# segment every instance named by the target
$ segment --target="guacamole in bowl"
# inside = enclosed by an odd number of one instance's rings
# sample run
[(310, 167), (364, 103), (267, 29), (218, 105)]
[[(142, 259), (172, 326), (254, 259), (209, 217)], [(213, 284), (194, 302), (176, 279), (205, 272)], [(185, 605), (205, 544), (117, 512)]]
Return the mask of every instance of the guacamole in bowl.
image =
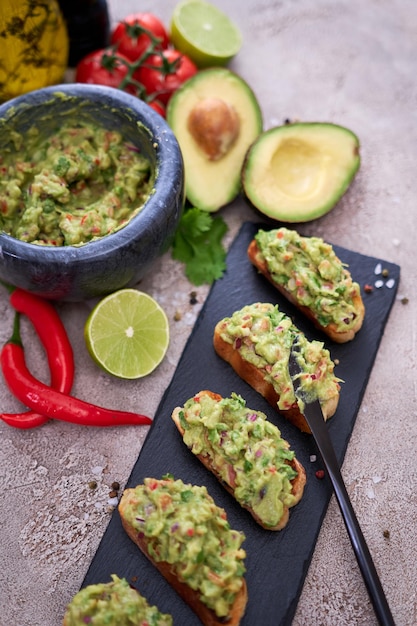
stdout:
[(180, 218), (184, 199), (184, 178), (182, 157), (176, 138), (163, 118), (142, 101), (119, 90), (96, 85), (66, 84), (38, 90), (5, 103), (0, 108), (0, 280), (52, 299), (77, 300), (104, 295), (117, 289), (135, 285), (150, 269), (154, 261), (168, 248)]
[(3, 175), (0, 181), (0, 226), (3, 231), (23, 241), (45, 245), (81, 245), (114, 232), (122, 227), (140, 211), (152, 191), (154, 176), (150, 161), (134, 146), (125, 140), (119, 131), (111, 131), (93, 122), (89, 123), (64, 122), (51, 136), (43, 137), (36, 125), (24, 136), (16, 133), (14, 141), (15, 148), (0, 155), (0, 170)]

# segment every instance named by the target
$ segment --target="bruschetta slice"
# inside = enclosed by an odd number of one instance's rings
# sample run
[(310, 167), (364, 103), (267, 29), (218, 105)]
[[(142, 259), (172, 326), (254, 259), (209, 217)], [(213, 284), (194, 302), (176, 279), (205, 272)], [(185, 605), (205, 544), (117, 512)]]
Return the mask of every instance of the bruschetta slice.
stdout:
[(243, 616), (247, 601), (247, 588), (244, 576), (245, 571), (244, 560), (246, 553), (241, 546), (245, 538), (242, 532), (230, 529), (225, 510), (217, 506), (205, 487), (185, 483), (181, 480), (167, 477), (162, 479), (145, 478), (143, 484), (125, 490), (119, 504), (119, 510), (123, 527), (133, 541), (197, 615), (205, 626), (237, 626)]
[(310, 341), (277, 306), (270, 303), (257, 302), (246, 306), (218, 322), (215, 327), (213, 339), (214, 348), (218, 355), (231, 365), (238, 375), (258, 392), (287, 419), (304, 432), (311, 432), (296, 400), (291, 377), (288, 368), (289, 355), (293, 345), (297, 346), (304, 369), (301, 379), (301, 390), (305, 398), (319, 399), (325, 420), (334, 414), (338, 404), (340, 392), (340, 379), (334, 375), (334, 365), (329, 352), (321, 341)]
[(120, 626), (124, 624), (134, 626), (150, 625), (155, 626), (173, 626), (173, 620), (170, 615), (161, 613), (156, 606), (150, 605), (144, 597), (128, 583), (126, 579), (113, 574), (111, 582), (91, 584), (83, 588), (76, 594), (68, 605), (63, 620), (63, 626), (82, 626), (86, 624), (105, 624), (109, 626)]
[(350, 272), (337, 256), (332, 246), (318, 237), (303, 237), (294, 230), (283, 227), (269, 231), (259, 230), (249, 245), (247, 253), (250, 261), (276, 288), (284, 296), (334, 342), (344, 343), (353, 339), (362, 326), (365, 314), (365, 309), (361, 295), (359, 283), (353, 281)]
[(247, 407), (244, 399), (240, 395), (233, 393), (229, 399), (207, 390), (198, 393), (181, 407), (174, 409), (172, 417), (187, 446), (217, 478), (242, 507), (248, 510), (256, 521), (265, 529), (280, 530), (287, 524), (289, 517), (289, 509), (298, 503), (302, 497), (306, 480), (305, 470), (276, 426), (268, 420), (265, 414)]

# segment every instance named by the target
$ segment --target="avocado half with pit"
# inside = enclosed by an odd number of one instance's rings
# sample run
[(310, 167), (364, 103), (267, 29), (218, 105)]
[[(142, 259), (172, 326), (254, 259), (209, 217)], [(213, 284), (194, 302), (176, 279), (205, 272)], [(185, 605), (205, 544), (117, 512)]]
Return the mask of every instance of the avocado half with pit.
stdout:
[(339, 125), (314, 122), (316, 123), (293, 123), (273, 128), (261, 134), (248, 150), (242, 170), (242, 183), (245, 194), (252, 204), (262, 213), (276, 220), (284, 222), (306, 222), (322, 216), (333, 208), (348, 188), (360, 165), (359, 140), (353, 132)]
[(233, 200), (241, 190), (241, 171), (247, 149), (263, 130), (261, 109), (253, 92), (243, 79), (229, 69), (216, 67), (201, 71), (186, 81), (171, 97), (167, 111), (167, 121), (174, 133), (180, 146), (184, 161), (186, 193), (189, 202), (200, 209), (210, 212), (216, 211)]

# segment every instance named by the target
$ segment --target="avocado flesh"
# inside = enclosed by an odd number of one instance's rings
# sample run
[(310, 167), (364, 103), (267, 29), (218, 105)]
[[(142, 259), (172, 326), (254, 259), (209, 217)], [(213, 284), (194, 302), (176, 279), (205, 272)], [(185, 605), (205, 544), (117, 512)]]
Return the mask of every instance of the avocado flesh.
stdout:
[(242, 183), (246, 196), (259, 211), (272, 218), (284, 222), (303, 222), (318, 218), (331, 210), (346, 191), (360, 165), (359, 141), (355, 134), (343, 127), (327, 123), (296, 123), (273, 128), (261, 134), (248, 151), (242, 171)]
[[(248, 85), (238, 76), (226, 68), (211, 68), (200, 72), (188, 80), (173, 95), (168, 105), (167, 120), (177, 138), (184, 160), (186, 195), (189, 202), (200, 209), (210, 212), (214, 212), (232, 201), (241, 190), (241, 171), (245, 156), (249, 147), (262, 131), (262, 117), (259, 105), (254, 94)], [(204, 142), (197, 140), (197, 133), (190, 124), (195, 112), (205, 101), (210, 102), (218, 100), (225, 104), (224, 111), (229, 110), (231, 120), (237, 118), (238, 133), (225, 133), (224, 140), (218, 143), (223, 146), (222, 154), (213, 156), (204, 146)]]

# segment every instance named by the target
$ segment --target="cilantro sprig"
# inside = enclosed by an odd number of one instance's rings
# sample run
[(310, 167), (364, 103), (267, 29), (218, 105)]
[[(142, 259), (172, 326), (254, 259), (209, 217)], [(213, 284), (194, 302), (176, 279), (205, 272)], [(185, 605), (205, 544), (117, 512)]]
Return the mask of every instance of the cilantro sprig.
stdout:
[(223, 238), (229, 228), (221, 216), (213, 216), (207, 212), (195, 207), (190, 207), (185, 209), (175, 234), (172, 249), (172, 257), (185, 264), (185, 273), (187, 277), (196, 287), (205, 283), (210, 284), (222, 276), (226, 268), (226, 251), (223, 245)]

